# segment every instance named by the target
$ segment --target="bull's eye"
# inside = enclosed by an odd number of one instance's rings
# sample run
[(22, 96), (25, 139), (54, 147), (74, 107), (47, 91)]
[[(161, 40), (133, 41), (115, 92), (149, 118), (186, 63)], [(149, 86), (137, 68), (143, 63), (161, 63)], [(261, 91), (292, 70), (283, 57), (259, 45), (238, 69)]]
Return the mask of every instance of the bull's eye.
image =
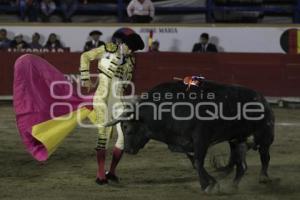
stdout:
[(124, 132), (124, 133), (128, 134), (130, 129), (130, 126), (128, 124), (124, 124), (123, 123), (122, 128)]

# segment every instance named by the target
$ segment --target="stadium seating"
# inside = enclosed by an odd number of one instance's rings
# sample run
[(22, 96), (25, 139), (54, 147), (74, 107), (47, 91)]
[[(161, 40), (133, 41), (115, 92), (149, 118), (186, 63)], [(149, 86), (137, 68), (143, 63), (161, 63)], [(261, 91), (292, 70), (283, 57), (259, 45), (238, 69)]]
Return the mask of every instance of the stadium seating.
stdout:
[[(278, 0), (197, 0), (189, 1), (185, 0), (181, 1), (169, 1), (153, 0), (156, 10), (157, 15), (170, 15), (187, 14), (191, 15), (196, 14), (202, 14), (206, 16), (206, 22), (260, 22), (266, 16), (276, 16), (274, 17), (282, 16), (290, 18), (296, 23), (300, 23), (300, 0), (284, 0), (286, 1)], [(114, 15), (118, 16), (118, 21), (122, 22), (126, 21), (126, 6), (130, 0), (107, 0), (102, 1), (88, 0), (87, 3), (81, 3), (78, 8), (76, 15)], [(0, 14), (17, 15), (18, 9), (16, 5), (7, 0), (5, 0), (0, 2)], [(58, 6), (57, 13), (60, 11)]]

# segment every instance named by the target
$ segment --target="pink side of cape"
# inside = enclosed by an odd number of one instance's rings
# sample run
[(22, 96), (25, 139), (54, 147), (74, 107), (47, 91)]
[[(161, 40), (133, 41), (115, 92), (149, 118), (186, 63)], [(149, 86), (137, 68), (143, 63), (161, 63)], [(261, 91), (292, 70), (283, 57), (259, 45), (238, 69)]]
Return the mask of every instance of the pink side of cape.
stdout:
[(79, 97), (78, 96), (74, 87), (67, 84), (58, 84), (53, 87), (54, 93), (58, 96), (68, 96), (67, 98), (57, 99), (52, 97), (50, 91), (51, 83), (61, 81), (66, 83), (67, 81), (63, 74), (53, 66), (39, 56), (27, 54), (18, 58), (15, 63), (14, 70), (13, 103), (16, 115), (17, 128), (18, 128), (22, 141), (31, 155), (38, 161), (43, 161), (48, 159), (48, 153), (44, 145), (32, 136), (32, 127), (37, 124), (44, 122), (51, 119), (50, 108), (53, 103), (69, 103), (71, 106), (71, 110), (66, 106), (56, 106), (53, 110), (54, 116), (57, 117), (78, 109), (79, 104), (83, 102), (91, 102), (90, 98), (85, 100)]

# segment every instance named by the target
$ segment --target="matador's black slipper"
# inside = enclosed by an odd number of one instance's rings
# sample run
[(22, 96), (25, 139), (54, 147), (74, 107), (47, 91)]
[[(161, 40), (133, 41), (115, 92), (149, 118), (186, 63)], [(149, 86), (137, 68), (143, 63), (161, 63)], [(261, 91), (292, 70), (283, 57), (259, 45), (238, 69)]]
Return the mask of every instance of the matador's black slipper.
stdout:
[(107, 179), (117, 183), (119, 183), (119, 178), (115, 175), (109, 172), (105, 172), (107, 173), (105, 174)]
[(97, 178), (95, 182), (99, 185), (103, 185), (108, 184), (108, 180), (106, 179), (101, 179)]

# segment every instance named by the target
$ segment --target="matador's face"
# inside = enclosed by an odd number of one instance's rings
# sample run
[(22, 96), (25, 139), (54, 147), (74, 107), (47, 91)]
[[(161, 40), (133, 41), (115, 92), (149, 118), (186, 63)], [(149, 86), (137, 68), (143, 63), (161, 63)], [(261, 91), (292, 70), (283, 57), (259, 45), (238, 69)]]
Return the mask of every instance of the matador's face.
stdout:
[(130, 49), (129, 48), (125, 43), (121, 43), (120, 45), (119, 43), (119, 48), (120, 54), (126, 57), (127, 56), (128, 56), (132, 54), (132, 50)]

